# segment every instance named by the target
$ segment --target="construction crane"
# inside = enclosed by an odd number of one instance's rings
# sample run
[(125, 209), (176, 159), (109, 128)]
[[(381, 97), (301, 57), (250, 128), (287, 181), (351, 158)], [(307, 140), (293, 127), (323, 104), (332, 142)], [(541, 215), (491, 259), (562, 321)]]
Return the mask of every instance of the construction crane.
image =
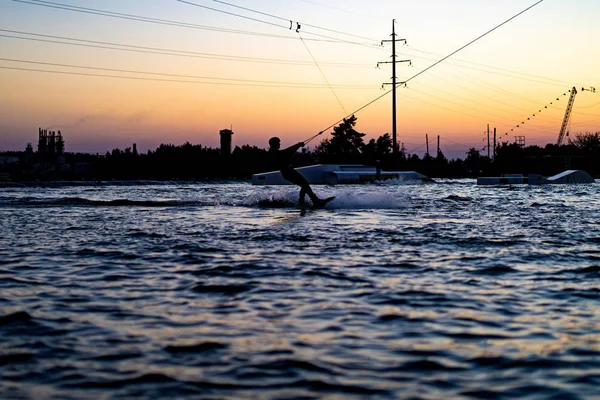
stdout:
[(568, 132), (566, 132), (566, 129), (568, 125), (570, 118), (574, 102), (575, 96), (578, 92), (574, 86), (571, 90), (570, 98), (569, 99), (566, 110), (563, 120), (561, 128), (556, 144), (558, 146), (562, 145), (565, 135), (565, 131), (567, 136), (568, 136)]

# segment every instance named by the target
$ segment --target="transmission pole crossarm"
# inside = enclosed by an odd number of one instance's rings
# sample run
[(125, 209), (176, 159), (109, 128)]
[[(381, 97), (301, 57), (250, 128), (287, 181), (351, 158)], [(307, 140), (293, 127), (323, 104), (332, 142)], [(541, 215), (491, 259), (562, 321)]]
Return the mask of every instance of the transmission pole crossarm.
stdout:
[(388, 64), (395, 63), (406, 62), (411, 63), (412, 61), (408, 59), (404, 60), (388, 61), (380, 62), (376, 63), (379, 64)]
[(393, 42), (403, 42), (405, 45), (407, 42), (407, 40), (405, 39), (391, 39), (389, 40), (382, 40), (382, 43)]

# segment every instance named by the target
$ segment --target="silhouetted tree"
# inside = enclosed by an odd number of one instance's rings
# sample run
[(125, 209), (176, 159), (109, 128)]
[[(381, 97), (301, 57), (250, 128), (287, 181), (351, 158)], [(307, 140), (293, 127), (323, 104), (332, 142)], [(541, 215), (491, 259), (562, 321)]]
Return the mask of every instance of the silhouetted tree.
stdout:
[(573, 139), (569, 139), (569, 143), (573, 145), (583, 152), (590, 154), (596, 153), (600, 152), (600, 132), (591, 133), (590, 131), (585, 133), (577, 133)]
[(392, 138), (390, 137), (389, 133), (385, 133), (385, 134), (381, 136), (378, 138), (376, 143), (377, 153), (380, 156), (384, 156), (389, 154), (392, 152), (393, 148)]
[(370, 139), (368, 143), (364, 144), (361, 151), (366, 162), (371, 163), (378, 159), (377, 145), (375, 139)]
[(466, 154), (465, 164), (467, 169), (471, 172), (475, 174), (482, 169), (482, 157), (479, 151), (474, 148), (470, 148)]
[(366, 134), (358, 132), (354, 129), (357, 119), (354, 115), (342, 121), (340, 125), (336, 126), (331, 134), (333, 138), (323, 140), (315, 150), (315, 153), (323, 160), (329, 162), (351, 162), (358, 161), (363, 145), (363, 138)]

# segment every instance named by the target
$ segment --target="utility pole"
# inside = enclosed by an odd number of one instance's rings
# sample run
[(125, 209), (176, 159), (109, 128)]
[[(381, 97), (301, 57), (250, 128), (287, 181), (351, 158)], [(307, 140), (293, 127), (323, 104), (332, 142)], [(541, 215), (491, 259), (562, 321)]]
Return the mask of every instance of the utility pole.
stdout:
[(487, 124), (487, 144), (488, 160), (490, 157), (490, 133), (489, 124)]
[(493, 135), (494, 133), (493, 140), (493, 146), (494, 144), (493, 153), (493, 161), (495, 161), (496, 153), (496, 128), (494, 128)]
[(438, 135), (437, 138), (437, 156), (439, 159), (440, 153), (440, 135)]
[[(395, 28), (395, 19), (392, 20), (392, 31), (391, 40), (382, 40), (382, 46), (384, 42), (392, 42), (392, 61), (382, 62), (377, 62), (377, 68), (381, 64), (392, 63), (392, 130), (393, 152), (394, 155), (397, 155), (398, 150), (397, 141), (397, 127), (396, 104), (396, 90), (397, 84), (396, 67), (396, 63), (409, 62), (407, 63), (411, 64), (411, 60), (396, 60), (396, 42), (402, 42), (406, 44), (406, 39), (396, 39)], [(391, 83), (385, 83), (382, 85), (387, 85)]]
[(428, 157), (429, 155), (429, 149), (428, 134), (426, 134), (426, 153)]

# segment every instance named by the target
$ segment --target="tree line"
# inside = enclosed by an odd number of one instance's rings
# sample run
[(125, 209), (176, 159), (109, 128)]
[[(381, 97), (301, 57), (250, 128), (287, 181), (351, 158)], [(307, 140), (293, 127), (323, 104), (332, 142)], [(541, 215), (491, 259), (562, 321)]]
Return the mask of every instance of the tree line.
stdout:
[[(394, 152), (391, 136), (387, 133), (369, 141), (364, 141), (365, 134), (356, 130), (357, 117), (351, 116), (334, 128), (329, 137), (324, 139), (311, 151), (304, 149), (293, 156), (293, 166), (300, 167), (317, 163), (336, 164), (380, 164), (383, 170), (416, 171), (434, 178), (496, 176), (505, 173), (539, 174), (547, 176), (569, 169), (583, 169), (595, 176), (600, 176), (600, 132), (574, 134), (566, 145), (522, 146), (515, 143), (501, 143), (495, 150), (495, 156), (489, 157), (472, 148), (467, 151), (465, 159), (447, 159), (441, 151), (434, 157), (426, 153), (422, 158), (415, 154), (408, 154), (398, 149)], [(273, 170), (267, 149), (248, 145), (236, 146), (230, 154), (221, 154), (221, 150), (187, 142), (183, 145), (161, 144), (156, 150), (141, 154), (130, 148), (113, 150), (101, 156), (81, 153), (65, 153), (60, 165), (31, 151), (31, 146), (24, 152), (12, 152), (19, 157), (19, 163), (0, 166), (0, 171), (10, 172), (12, 180), (53, 179), (123, 180), (188, 180), (249, 179), (253, 174)]]

